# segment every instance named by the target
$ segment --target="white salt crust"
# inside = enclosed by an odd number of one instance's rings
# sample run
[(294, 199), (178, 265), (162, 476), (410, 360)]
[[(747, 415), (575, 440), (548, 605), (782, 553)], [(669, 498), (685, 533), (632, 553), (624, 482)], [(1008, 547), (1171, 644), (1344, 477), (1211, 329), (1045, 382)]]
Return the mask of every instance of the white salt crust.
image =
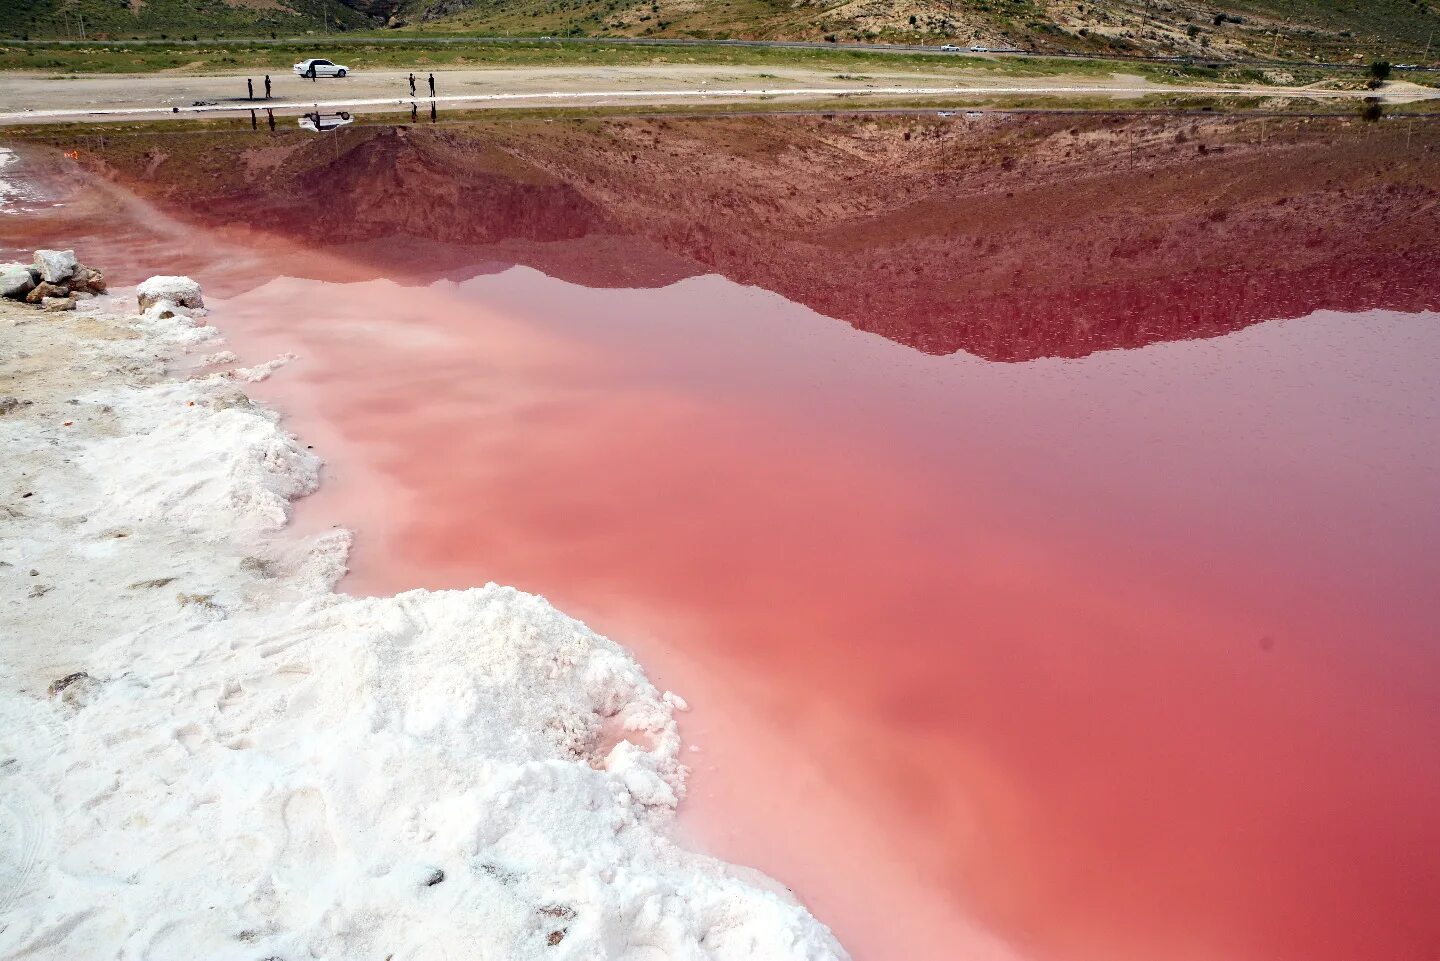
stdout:
[[(0, 416), (0, 490), (41, 489), (0, 524), (0, 867), (0, 959), (375, 959), (715, 959), (845, 959), (843, 948), (783, 887), (763, 876), (677, 847), (671, 832), (686, 773), (673, 714), (685, 701), (655, 688), (627, 651), (534, 596), (500, 586), (359, 600), (334, 593), (350, 541), (343, 530), (304, 542), (283, 532), (291, 500), (316, 489), (320, 462), (222, 373), (181, 382), (158, 377), (159, 366), (182, 350), (216, 348), (214, 333), (186, 312), (151, 311), (145, 316), (95, 318), (131, 337), (77, 342), (96, 384), (71, 403), (38, 404)], [(52, 680), (85, 672), (51, 694)], [(272, 372), (264, 363), (239, 377)]]

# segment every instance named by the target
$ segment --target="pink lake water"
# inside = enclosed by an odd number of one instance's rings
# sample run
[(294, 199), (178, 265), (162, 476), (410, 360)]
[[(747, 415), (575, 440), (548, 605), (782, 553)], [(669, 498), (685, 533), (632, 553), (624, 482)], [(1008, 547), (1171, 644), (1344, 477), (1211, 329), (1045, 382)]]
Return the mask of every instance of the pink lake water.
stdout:
[(1440, 550), (1440, 313), (1320, 308), (1256, 323), (1222, 336), (1187, 335), (1193, 305), (1179, 298), (1146, 319), (1168, 335), (1135, 348), (1000, 364), (961, 352), (936, 356), (855, 328), (770, 291), (699, 269), (663, 285), (586, 286), (528, 267), (479, 260), (436, 281), (357, 265), (344, 250), (301, 257), (286, 243), (233, 249), (184, 230), (159, 244), (182, 258), (180, 236), (210, 247), (193, 269), (207, 285), (215, 322), (247, 363), (290, 352), (298, 358), (255, 390), (328, 460), (324, 488), (296, 512), (302, 530), (341, 524), (359, 532), (345, 590), (365, 595), (500, 582), (538, 593), (635, 651), (655, 681), (690, 700), (682, 723), (694, 772), (681, 823), (699, 846), (782, 879), (865, 961), (1019, 958), (1093, 961), (1422, 961), (1440, 956)]
[(305, 510), (361, 531), (347, 590), (369, 594), (500, 581), (534, 591), (636, 649), (660, 682), (692, 698), (696, 711), (686, 729), (697, 771), (687, 816), (710, 848), (795, 885), (860, 958), (948, 958), (963, 954), (946, 908), (977, 902), (1023, 945), (1026, 914), (1039, 902), (1070, 957), (1407, 957), (1423, 933), (1390, 925), (1407, 915), (1423, 926), (1440, 881), (1440, 777), (1415, 765), (1434, 751), (1440, 454), (1440, 317), (1314, 315), (1233, 335), (1064, 361), (1002, 366), (961, 356), (933, 358), (844, 327), (765, 292), (702, 276), (656, 291), (592, 291), (517, 269), (417, 291), (381, 281), (342, 286), (282, 279), (219, 307), (218, 320), (251, 358), (293, 350), (301, 359), (264, 389), (332, 459), (331, 491)]

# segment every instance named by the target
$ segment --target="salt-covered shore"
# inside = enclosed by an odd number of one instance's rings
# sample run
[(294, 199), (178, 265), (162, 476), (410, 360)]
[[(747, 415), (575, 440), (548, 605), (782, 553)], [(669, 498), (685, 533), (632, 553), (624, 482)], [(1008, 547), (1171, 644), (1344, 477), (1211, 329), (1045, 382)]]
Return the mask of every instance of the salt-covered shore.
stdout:
[[(319, 459), (248, 397), (214, 329), (178, 310), (136, 314), (116, 295), (58, 314), (0, 302), (0, 591), (0, 958), (271, 959), (842, 959), (844, 949), (780, 884), (677, 846), (671, 832), (685, 777), (674, 713), (684, 702), (655, 688), (625, 650), (533, 596), (494, 584), (461, 592), (412, 591), (389, 599), (355, 599), (336, 593), (350, 539), (342, 530), (304, 541), (284, 530), (291, 500), (317, 489)], [(185, 353), (212, 361), (187, 380), (169, 375)]]

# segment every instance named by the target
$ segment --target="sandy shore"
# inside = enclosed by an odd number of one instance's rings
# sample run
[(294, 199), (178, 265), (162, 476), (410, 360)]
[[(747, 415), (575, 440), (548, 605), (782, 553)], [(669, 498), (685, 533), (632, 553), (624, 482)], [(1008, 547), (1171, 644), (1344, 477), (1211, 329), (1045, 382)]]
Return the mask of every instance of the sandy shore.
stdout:
[[(436, 71), (438, 104), (443, 108), (524, 107), (629, 104), (657, 105), (721, 100), (727, 102), (802, 101), (839, 96), (936, 97), (967, 98), (994, 96), (1106, 97), (1125, 99), (1160, 93), (1348, 101), (1371, 95), (1370, 91), (1338, 90), (1309, 87), (1197, 85), (1166, 86), (1127, 74), (1018, 77), (986, 71), (915, 71), (867, 70), (855, 74), (826, 69), (768, 66), (723, 66), (670, 64), (649, 66), (543, 67)], [(418, 97), (410, 97), (406, 71), (363, 71), (347, 78), (307, 81), (290, 73), (273, 75), (273, 100), (249, 100), (245, 80), (252, 79), (263, 94), (263, 74), (209, 75), (168, 74), (73, 76), (11, 72), (0, 89), (0, 124), (83, 119), (116, 120), (141, 117), (212, 115), (267, 107), (293, 114), (318, 106), (361, 112), (408, 111), (410, 103), (429, 104), (425, 71), (418, 72)], [(1393, 83), (1382, 94), (1392, 103), (1434, 98), (1440, 91), (1405, 83)]]
[(284, 530), (291, 500), (316, 489), (321, 462), (240, 388), (270, 367), (238, 368), (213, 329), (197, 318), (135, 314), (120, 295), (62, 316), (0, 303), (0, 493), (5, 513), (0, 553), (0, 957), (279, 958), (614, 957), (828, 959), (846, 956), (828, 932), (775, 881), (678, 848), (670, 836), (685, 777), (674, 714), (685, 702), (652, 686), (629, 653), (533, 596), (499, 586), (358, 600), (333, 593), (350, 541), (344, 530), (303, 541)]

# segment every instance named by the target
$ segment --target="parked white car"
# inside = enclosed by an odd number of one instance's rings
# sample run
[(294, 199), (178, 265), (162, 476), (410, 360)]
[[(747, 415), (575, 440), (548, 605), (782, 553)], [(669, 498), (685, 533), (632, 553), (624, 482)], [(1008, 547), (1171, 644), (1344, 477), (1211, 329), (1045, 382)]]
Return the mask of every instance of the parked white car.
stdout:
[(337, 64), (325, 59), (312, 58), (296, 63), (293, 68), (296, 74), (303, 77), (346, 77), (349, 69), (344, 65)]

